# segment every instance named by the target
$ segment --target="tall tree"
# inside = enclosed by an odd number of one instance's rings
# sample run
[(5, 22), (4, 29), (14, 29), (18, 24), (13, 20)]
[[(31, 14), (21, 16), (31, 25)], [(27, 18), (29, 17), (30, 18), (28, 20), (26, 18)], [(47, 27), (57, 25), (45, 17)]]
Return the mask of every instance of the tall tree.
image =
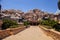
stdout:
[(60, 11), (60, 0), (58, 0), (58, 8)]
[(1, 0), (0, 1), (0, 14), (1, 12)]

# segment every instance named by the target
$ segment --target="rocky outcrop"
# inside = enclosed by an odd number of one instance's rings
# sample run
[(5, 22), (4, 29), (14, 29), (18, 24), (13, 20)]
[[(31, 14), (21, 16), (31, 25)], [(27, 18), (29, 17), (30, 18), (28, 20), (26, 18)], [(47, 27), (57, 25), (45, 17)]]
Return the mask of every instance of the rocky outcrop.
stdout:
[[(38, 19), (36, 20), (41, 19), (44, 17), (48, 17), (51, 18), (51, 19), (56, 21), (60, 21), (60, 15), (58, 14), (57, 16), (52, 13), (53, 14), (46, 12), (42, 11), (38, 9), (36, 9), (30, 10), (25, 13), (20, 10), (16, 10), (12, 9), (10, 10), (4, 10), (2, 11), (3, 15), (7, 16), (8, 15), (11, 17), (18, 17), (19, 18), (23, 17), (23, 18), (28, 20), (33, 19), (31, 20), (36, 19), (34, 20)], [(17, 18), (15, 18), (15, 19), (16, 19)]]

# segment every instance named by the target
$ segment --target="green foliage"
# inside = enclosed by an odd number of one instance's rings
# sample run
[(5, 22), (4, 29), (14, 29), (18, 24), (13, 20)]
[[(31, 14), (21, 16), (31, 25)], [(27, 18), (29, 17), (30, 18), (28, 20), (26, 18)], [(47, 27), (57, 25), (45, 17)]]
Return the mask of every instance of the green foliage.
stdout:
[(27, 22), (26, 20), (24, 23), (25, 26), (28, 26), (29, 24), (28, 20)]
[(49, 18), (45, 20), (44, 18), (42, 21), (39, 21), (42, 26), (43, 24), (45, 28), (52, 28), (58, 31), (60, 31), (60, 24), (56, 21), (52, 20)]
[(14, 25), (10, 26), (10, 28), (15, 28), (20, 26), (18, 25)]
[(54, 29), (58, 31), (60, 31), (60, 24), (57, 24), (53, 26)]
[(53, 20), (43, 20), (42, 23), (44, 25), (52, 26), (58, 23)]
[(46, 19), (48, 20), (42, 20), (40, 23), (40, 24), (48, 26), (48, 28), (52, 28), (54, 25), (58, 23), (59, 22), (53, 21), (55, 20), (50, 20), (50, 18)]
[(60, 9), (60, 0), (59, 0), (58, 5), (59, 11)]
[(3, 29), (10, 28), (10, 26), (17, 25), (18, 25), (16, 21), (11, 20), (7, 19), (3, 19), (3, 23), (2, 27)]

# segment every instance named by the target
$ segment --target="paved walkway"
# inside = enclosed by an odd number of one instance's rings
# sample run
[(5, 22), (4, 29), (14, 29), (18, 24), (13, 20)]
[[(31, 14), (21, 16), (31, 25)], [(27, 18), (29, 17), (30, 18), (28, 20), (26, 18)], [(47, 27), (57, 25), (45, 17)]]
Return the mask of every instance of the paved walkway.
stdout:
[(45, 34), (39, 27), (35, 26), (30, 26), (32, 27), (28, 28), (25, 30), (15, 35), (10, 36), (2, 40), (54, 40), (52, 38), (46, 35)]

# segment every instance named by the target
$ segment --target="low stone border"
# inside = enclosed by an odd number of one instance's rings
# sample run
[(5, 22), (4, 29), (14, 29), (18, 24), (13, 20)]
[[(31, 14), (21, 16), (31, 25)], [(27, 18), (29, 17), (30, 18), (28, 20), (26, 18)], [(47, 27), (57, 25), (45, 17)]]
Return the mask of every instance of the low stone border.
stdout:
[(27, 28), (25, 27), (21, 27), (17, 28), (11, 28), (4, 30), (0, 30), (0, 39), (2, 39), (11, 35), (17, 34), (19, 32)]
[(10, 34), (12, 35), (16, 34), (21, 31), (27, 28), (25, 27), (21, 27), (17, 28), (13, 28), (9, 29), (6, 30), (10, 30)]
[(60, 32), (58, 32), (52, 29), (47, 29), (41, 25), (39, 27), (49, 36), (50, 36), (55, 40), (60, 40)]
[(10, 30), (0, 30), (0, 39), (4, 38), (11, 35), (10, 32)]

